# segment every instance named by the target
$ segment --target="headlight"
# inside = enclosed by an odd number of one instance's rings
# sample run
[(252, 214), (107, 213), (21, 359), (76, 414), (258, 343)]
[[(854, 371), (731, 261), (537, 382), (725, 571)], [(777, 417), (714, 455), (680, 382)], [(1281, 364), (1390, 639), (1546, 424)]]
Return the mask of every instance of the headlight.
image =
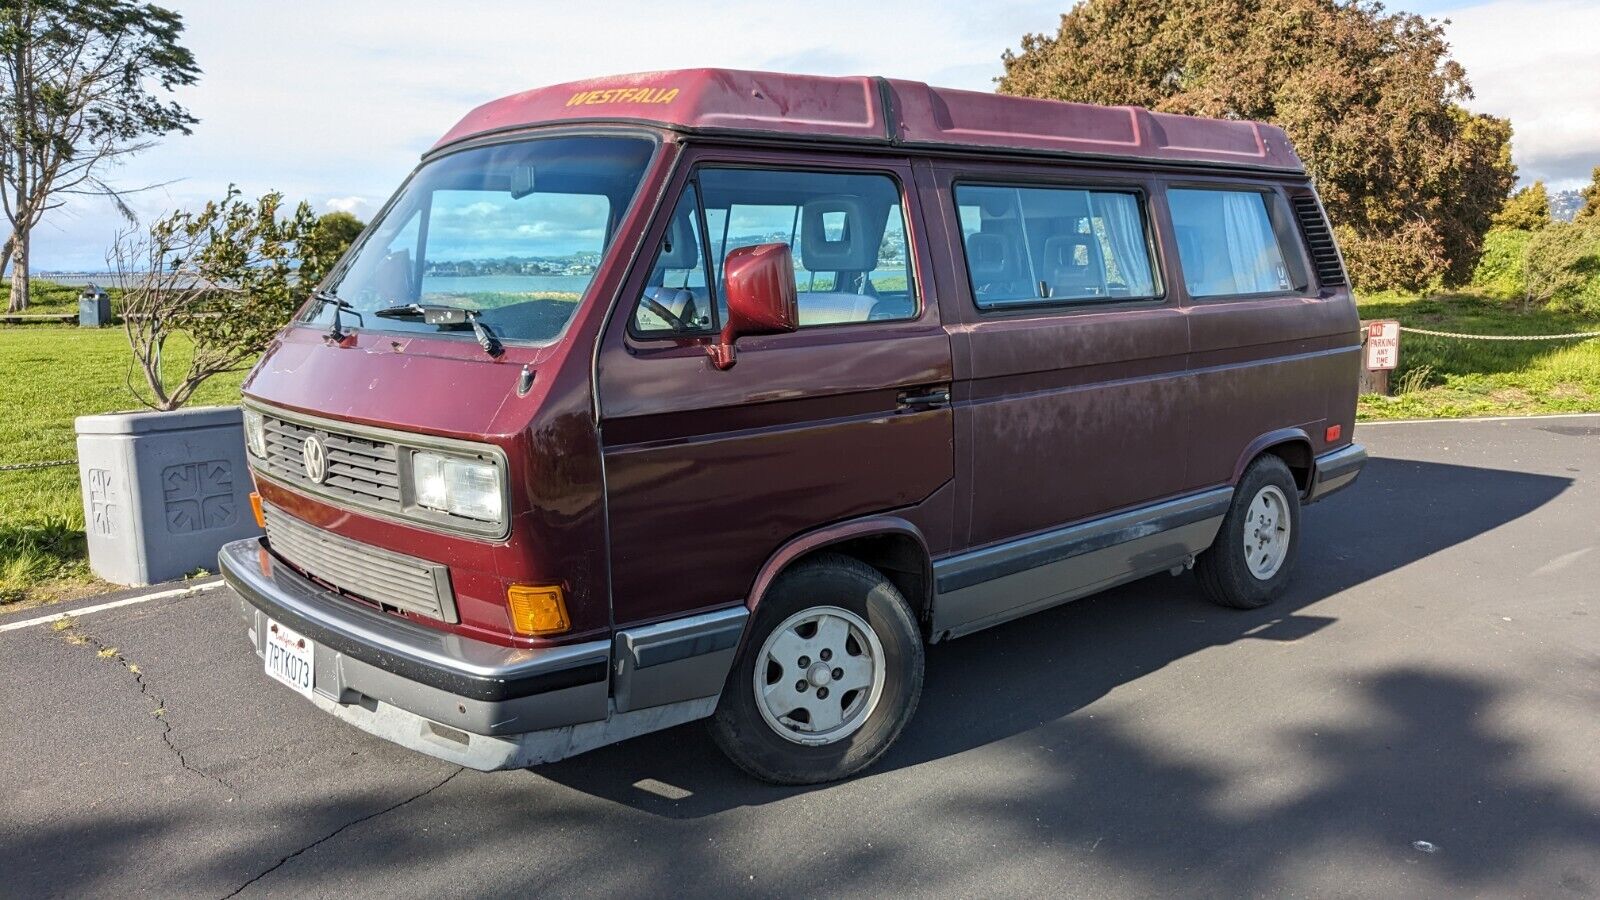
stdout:
[(417, 505), (430, 509), (480, 521), (497, 522), (502, 518), (503, 506), (499, 470), (493, 463), (420, 451), (411, 455), (411, 468), (413, 495)]
[(247, 448), (252, 455), (259, 457), (265, 457), (267, 453), (265, 432), (261, 413), (248, 409), (243, 409), (243, 424)]

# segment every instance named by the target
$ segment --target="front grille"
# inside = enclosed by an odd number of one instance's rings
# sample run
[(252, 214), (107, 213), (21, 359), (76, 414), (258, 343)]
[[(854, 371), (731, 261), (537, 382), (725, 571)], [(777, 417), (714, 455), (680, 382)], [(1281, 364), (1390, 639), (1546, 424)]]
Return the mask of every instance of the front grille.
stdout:
[[(393, 443), (307, 426), (264, 413), (263, 418), (267, 454), (261, 465), (265, 472), (283, 482), (339, 500), (348, 500), (379, 511), (399, 514), (402, 509), (399, 467), (399, 448)], [(316, 434), (327, 451), (327, 476), (321, 484), (314, 483), (306, 472), (302, 453), (305, 439)]]
[(1335, 286), (1347, 284), (1347, 280), (1331, 229), (1316, 197), (1312, 195), (1299, 195), (1292, 198), (1294, 209), (1313, 261), (1320, 283), (1325, 286)]
[(458, 621), (447, 567), (368, 545), (322, 530), (296, 518), (269, 504), (263, 503), (268, 544), (273, 551), (288, 563), (320, 581), (353, 595), (376, 603), (451, 623)]

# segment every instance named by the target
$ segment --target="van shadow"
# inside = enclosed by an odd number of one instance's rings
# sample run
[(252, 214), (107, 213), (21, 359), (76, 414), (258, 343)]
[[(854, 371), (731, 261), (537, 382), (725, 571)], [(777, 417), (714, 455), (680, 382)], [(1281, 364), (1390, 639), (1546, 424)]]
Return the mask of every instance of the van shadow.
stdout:
[[(1288, 593), (1266, 609), (1248, 611), (1226, 610), (1207, 604), (1192, 576), (1158, 575), (930, 649), (919, 711), (894, 747), (869, 772), (894, 770), (957, 754), (1055, 722), (1119, 687), (1196, 652), (1240, 641), (1293, 641), (1311, 636), (1336, 620), (1307, 610), (1323, 599), (1461, 543), (1521, 517), (1550, 502), (1573, 482), (1567, 478), (1400, 459), (1372, 458), (1356, 486), (1306, 509), (1297, 574)], [(537, 776), (650, 813), (671, 818), (698, 818), (736, 807), (762, 804), (814, 789), (768, 786), (741, 775), (718, 751), (702, 723), (693, 723), (529, 770)]]

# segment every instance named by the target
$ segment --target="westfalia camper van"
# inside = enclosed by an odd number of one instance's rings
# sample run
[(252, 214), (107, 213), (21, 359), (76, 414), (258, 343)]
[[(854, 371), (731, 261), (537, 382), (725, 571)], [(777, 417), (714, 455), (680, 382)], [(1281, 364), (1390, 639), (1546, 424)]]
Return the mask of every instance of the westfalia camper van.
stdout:
[(1353, 482), (1366, 456), (1353, 440), (1360, 328), (1342, 262), (1315, 191), (1283, 132), (1274, 127), (940, 89), (908, 81), (698, 70), (631, 75), (533, 90), (476, 108), (439, 141), (260, 361), (245, 384), (246, 433), (265, 537), (227, 545), (219, 559), (268, 675), (360, 730), (477, 770), (523, 767), (703, 717), (736, 764), (770, 781), (808, 784), (851, 775), (882, 755), (914, 715), (926, 647), (1138, 578), (1188, 570), (1211, 601), (1248, 609), (1272, 602), (1295, 570), (1303, 506)]

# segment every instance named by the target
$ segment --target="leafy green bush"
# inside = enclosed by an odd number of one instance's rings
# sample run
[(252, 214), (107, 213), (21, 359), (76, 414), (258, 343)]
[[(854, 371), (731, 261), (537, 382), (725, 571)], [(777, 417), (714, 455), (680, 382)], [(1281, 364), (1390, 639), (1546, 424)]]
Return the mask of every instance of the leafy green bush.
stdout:
[[(138, 399), (155, 410), (172, 410), (183, 406), (204, 381), (213, 376), (248, 369), (276, 332), (286, 324), (310, 288), (333, 263), (325, 254), (339, 249), (334, 242), (313, 242), (316, 221), (305, 201), (282, 219), (283, 194), (272, 191), (251, 202), (231, 184), (222, 200), (209, 202), (198, 211), (176, 211), (157, 220), (143, 233), (119, 234), (112, 256), (123, 291), (124, 327), (134, 356), (148, 386), (148, 394), (129, 383)], [(177, 333), (187, 335), (194, 347), (188, 370), (175, 377), (162, 363), (166, 342)], [(308, 274), (304, 285), (297, 282), (297, 269)]]
[(1490, 296), (1506, 300), (1521, 299), (1526, 291), (1525, 268), (1525, 255), (1530, 240), (1534, 234), (1531, 230), (1496, 229), (1489, 232), (1485, 240), (1484, 252), (1473, 275), (1473, 285)]
[(1549, 308), (1554, 311), (1600, 315), (1600, 221), (1587, 220), (1583, 222), (1556, 224), (1531, 236), (1528, 241), (1525, 256), (1525, 305)]

